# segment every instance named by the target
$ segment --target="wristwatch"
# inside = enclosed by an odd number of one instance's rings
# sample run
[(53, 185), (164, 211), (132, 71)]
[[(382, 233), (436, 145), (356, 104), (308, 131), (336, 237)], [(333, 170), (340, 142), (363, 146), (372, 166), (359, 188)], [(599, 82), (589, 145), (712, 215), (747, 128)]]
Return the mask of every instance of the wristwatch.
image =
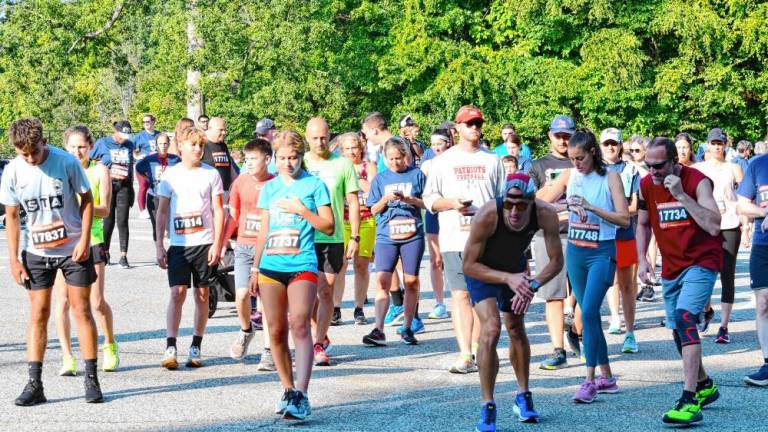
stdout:
[(359, 236), (354, 236), (349, 239), (352, 240), (353, 240), (358, 243), (360, 242), (360, 236), (358, 235)]
[(535, 293), (539, 290), (540, 286), (539, 282), (535, 279), (531, 279), (529, 282), (530, 289)]

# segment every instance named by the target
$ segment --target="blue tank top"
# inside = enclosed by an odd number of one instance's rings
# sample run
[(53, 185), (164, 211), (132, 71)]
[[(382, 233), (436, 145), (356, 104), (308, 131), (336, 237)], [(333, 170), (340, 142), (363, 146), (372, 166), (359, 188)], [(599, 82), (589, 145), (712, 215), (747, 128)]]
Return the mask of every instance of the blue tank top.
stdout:
[[(601, 176), (594, 171), (585, 176), (572, 168), (566, 191), (567, 196), (578, 195), (586, 199), (592, 206), (601, 208), (611, 212), (615, 210), (608, 182), (608, 175)], [(587, 221), (583, 224), (575, 212), (571, 212), (569, 216), (569, 241), (579, 246), (596, 247), (592, 242), (608, 240), (615, 240), (617, 227), (592, 212), (587, 212)]]

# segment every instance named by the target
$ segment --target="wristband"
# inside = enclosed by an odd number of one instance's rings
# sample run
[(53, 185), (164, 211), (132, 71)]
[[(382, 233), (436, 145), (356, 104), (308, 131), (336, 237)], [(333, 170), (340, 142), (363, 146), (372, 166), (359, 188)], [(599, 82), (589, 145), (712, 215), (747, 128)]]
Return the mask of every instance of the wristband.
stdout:
[(350, 237), (350, 241), (352, 241), (352, 240), (358, 243), (360, 243), (360, 236), (358, 235), (359, 236), (354, 236)]

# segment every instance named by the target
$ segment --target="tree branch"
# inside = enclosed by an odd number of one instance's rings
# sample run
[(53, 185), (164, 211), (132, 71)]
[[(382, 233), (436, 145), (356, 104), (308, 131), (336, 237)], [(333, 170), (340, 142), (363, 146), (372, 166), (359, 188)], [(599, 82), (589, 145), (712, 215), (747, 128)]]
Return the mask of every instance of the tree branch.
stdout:
[(116, 22), (120, 16), (124, 8), (127, 1), (121, 1), (116, 7), (111, 16), (108, 22), (101, 28), (91, 32), (89, 32), (77, 38), (67, 52), (68, 54), (72, 52), (77, 45), (84, 39), (94, 39), (111, 29)]

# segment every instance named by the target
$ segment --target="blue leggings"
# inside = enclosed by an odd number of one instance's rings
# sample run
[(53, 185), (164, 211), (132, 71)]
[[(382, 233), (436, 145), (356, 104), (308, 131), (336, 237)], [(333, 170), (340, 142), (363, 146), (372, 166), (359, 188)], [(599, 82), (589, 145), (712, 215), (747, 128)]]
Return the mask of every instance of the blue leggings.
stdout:
[(599, 241), (599, 248), (592, 248), (576, 246), (569, 242), (566, 249), (566, 266), (571, 288), (582, 311), (584, 352), (587, 367), (594, 367), (598, 365), (608, 364), (607, 345), (603, 332), (600, 309), (607, 290), (613, 284), (616, 267), (615, 250), (615, 240)]

